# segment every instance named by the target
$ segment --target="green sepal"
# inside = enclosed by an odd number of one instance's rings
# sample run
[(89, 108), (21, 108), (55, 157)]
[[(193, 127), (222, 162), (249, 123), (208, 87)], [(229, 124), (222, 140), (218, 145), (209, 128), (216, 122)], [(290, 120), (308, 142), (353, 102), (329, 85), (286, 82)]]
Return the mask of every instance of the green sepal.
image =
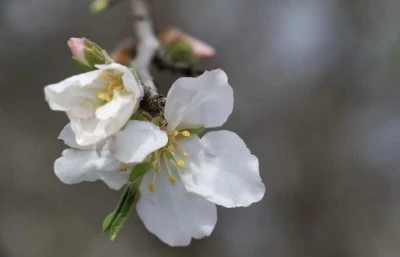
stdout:
[(93, 67), (88, 66), (85, 64), (81, 62), (75, 57), (73, 56), (72, 58), (75, 65), (79, 71), (83, 73), (95, 70), (95, 68)]
[(129, 179), (132, 183), (137, 184), (140, 182), (143, 176), (152, 166), (152, 164), (147, 162), (143, 162), (145, 163), (140, 163), (136, 165), (133, 167), (129, 177)]
[(108, 232), (110, 237), (110, 241), (114, 241), (119, 232), (122, 228), (130, 214), (136, 201), (139, 195), (137, 188), (133, 189), (132, 185), (128, 184), (125, 189), (120, 200), (117, 205), (116, 209), (112, 212), (104, 219), (102, 228), (104, 232)]
[(130, 118), (130, 120), (134, 120), (145, 121), (147, 120), (140, 114), (136, 112), (135, 114), (134, 112)]
[(85, 47), (84, 52), (85, 50), (85, 58), (90, 65), (94, 67), (98, 64), (105, 64), (106, 62), (105, 57), (102, 51), (98, 50), (97, 48), (93, 48), (89, 49), (90, 48)]
[(183, 62), (187, 64), (194, 64), (196, 60), (193, 49), (190, 43), (182, 41), (172, 42), (167, 48), (167, 52), (171, 54), (173, 58), (180, 62)]
[(161, 126), (160, 125), (164, 119), (162, 118), (164, 117), (158, 116), (154, 118), (153, 118), (151, 122), (155, 125), (157, 126)]

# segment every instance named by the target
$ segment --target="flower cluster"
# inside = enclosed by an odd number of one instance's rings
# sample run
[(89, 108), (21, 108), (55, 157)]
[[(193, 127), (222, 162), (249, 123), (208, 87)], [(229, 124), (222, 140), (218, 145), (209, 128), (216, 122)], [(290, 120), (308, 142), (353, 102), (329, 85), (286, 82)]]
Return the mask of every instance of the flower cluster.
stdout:
[(259, 166), (257, 157), (251, 154), (243, 140), (236, 133), (224, 130), (209, 132), (199, 137), (204, 129), (220, 127), (226, 122), (233, 109), (233, 91), (223, 70), (208, 71), (196, 78), (186, 77), (178, 79), (171, 87), (166, 98), (165, 110), (160, 116), (151, 117), (138, 107), (143, 95), (143, 87), (133, 70), (119, 64), (113, 63), (103, 65), (94, 65), (96, 69), (45, 87), (45, 96), (51, 109), (65, 112), (71, 122), (60, 132), (60, 137), (70, 148), (63, 151), (62, 156), (55, 161), (54, 168), (56, 174), (61, 181), (67, 184), (101, 180), (111, 188), (117, 190), (126, 185), (126, 190), (116, 210), (109, 215), (104, 222), (103, 229), (110, 232), (114, 237), (132, 207), (136, 207), (137, 212), (147, 229), (168, 245), (175, 246), (188, 245), (192, 238), (198, 239), (210, 235), (217, 221), (217, 204), (226, 207), (244, 207), (261, 200), (266, 190), (259, 175)]

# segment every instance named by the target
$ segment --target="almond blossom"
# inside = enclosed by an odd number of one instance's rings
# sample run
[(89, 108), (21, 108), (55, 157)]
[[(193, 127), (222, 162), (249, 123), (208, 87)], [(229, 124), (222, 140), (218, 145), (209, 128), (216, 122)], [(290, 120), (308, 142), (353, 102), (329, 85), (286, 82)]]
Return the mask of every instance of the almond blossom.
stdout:
[(101, 180), (109, 187), (112, 189), (117, 190), (121, 189), (128, 181), (129, 171), (131, 167), (125, 164), (121, 163), (111, 156), (107, 143), (103, 148), (100, 157), (96, 152), (95, 145), (83, 146), (77, 144), (74, 133), (71, 128), (70, 124), (67, 124), (61, 132), (58, 138), (64, 141), (65, 144), (72, 148), (63, 151), (62, 156), (57, 159), (54, 164), (54, 170), (56, 175), (63, 183), (70, 184), (76, 184), (85, 181), (91, 182)]
[(121, 129), (131, 117), (132, 113), (136, 110), (143, 95), (143, 90), (133, 72), (126, 67), (115, 63), (103, 65), (95, 65), (99, 69), (73, 76), (55, 84), (49, 85), (45, 87), (45, 96), (51, 110), (64, 111), (70, 119), (71, 127), (76, 137), (77, 144), (85, 146), (101, 142)]
[(235, 207), (245, 207), (261, 200), (265, 192), (265, 187), (259, 175), (259, 166), (257, 157), (251, 154), (243, 140), (236, 133), (225, 130), (210, 132), (200, 138), (196, 135), (197, 129), (218, 127), (224, 124), (233, 110), (233, 91), (223, 70), (213, 70), (195, 78), (181, 78), (176, 81), (168, 92), (164, 115), (165, 120), (160, 124), (160, 130), (155, 130), (150, 122), (142, 121), (130, 121), (124, 129), (116, 134), (110, 150), (114, 157), (123, 163), (136, 163), (147, 161), (152, 164), (152, 169), (145, 173), (139, 188), (141, 195), (136, 207), (138, 213), (147, 229), (167, 244), (173, 246), (184, 246), (190, 244), (192, 237), (197, 239), (210, 235), (217, 221), (217, 213), (215, 204), (230, 208)]

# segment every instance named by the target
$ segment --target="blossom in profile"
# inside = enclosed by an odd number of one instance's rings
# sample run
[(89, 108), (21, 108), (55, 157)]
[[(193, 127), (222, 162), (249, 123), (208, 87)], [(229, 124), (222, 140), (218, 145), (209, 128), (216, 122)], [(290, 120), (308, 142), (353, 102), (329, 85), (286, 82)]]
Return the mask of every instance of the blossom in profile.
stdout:
[(221, 69), (207, 72), (196, 78), (180, 78), (172, 86), (168, 93), (165, 108), (164, 116), (158, 123), (160, 129), (155, 131), (152, 122), (140, 121), (130, 121), (127, 126), (116, 134), (110, 150), (113, 156), (122, 163), (132, 163), (149, 162), (151, 168), (144, 174), (139, 188), (140, 192), (140, 198), (136, 207), (138, 213), (146, 228), (164, 242), (171, 246), (184, 246), (190, 244), (192, 237), (197, 239), (210, 235), (217, 221), (217, 213), (216, 204), (229, 208), (238, 207), (245, 207), (261, 200), (265, 192), (265, 187), (259, 175), (259, 165), (257, 157), (251, 154), (243, 140), (233, 132), (224, 130), (209, 132), (200, 138), (197, 134), (204, 128), (213, 128), (221, 126), (226, 122), (233, 109), (233, 92), (226, 75)]
[(76, 137), (76, 141), (79, 145), (84, 146), (98, 143), (103, 141), (121, 129), (127, 122), (130, 118), (133, 112), (138, 108), (140, 100), (143, 96), (143, 89), (136, 78), (134, 72), (126, 67), (115, 63), (103, 65), (95, 65), (99, 69), (70, 77), (60, 82), (46, 86), (44, 90), (46, 99), (51, 109), (58, 111), (65, 111), (70, 120), (71, 127)]

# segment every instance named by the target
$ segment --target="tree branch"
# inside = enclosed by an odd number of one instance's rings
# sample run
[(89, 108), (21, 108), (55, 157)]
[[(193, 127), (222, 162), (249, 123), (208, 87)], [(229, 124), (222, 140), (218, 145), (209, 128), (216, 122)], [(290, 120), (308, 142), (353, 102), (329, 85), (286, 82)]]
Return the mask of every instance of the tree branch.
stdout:
[(131, 0), (133, 19), (133, 27), (136, 37), (137, 42), (136, 55), (135, 59), (131, 63), (131, 67), (136, 70), (143, 85), (145, 93), (143, 100), (141, 102), (141, 108), (150, 113), (154, 113), (158, 114), (163, 112), (165, 101), (165, 97), (158, 94), (156, 86), (150, 73), (150, 67), (152, 60), (160, 46), (160, 44), (154, 33), (151, 19), (149, 13), (147, 3), (143, 0)]

